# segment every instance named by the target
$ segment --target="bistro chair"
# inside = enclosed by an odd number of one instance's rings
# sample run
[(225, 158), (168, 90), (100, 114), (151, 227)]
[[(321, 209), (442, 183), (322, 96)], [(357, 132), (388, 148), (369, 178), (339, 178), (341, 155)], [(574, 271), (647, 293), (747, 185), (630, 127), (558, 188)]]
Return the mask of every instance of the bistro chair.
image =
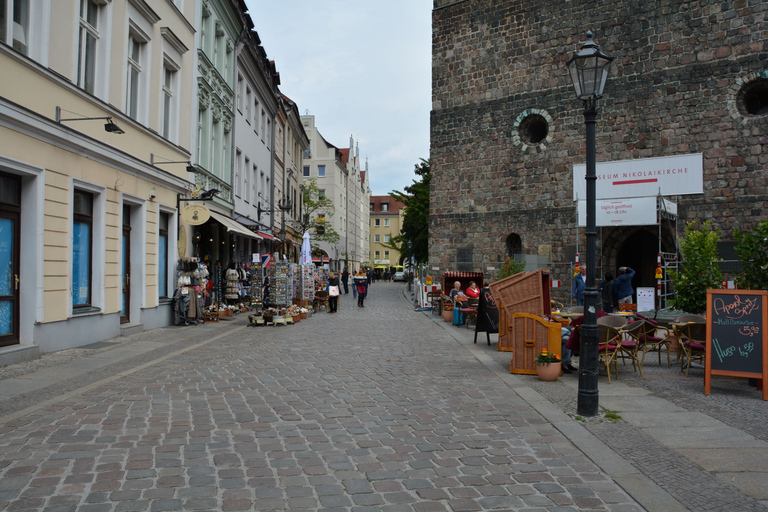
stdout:
[(618, 378), (617, 354), (619, 349), (621, 338), (620, 332), (615, 328), (608, 325), (598, 324), (598, 346), (599, 362), (605, 366), (609, 384), (611, 381), (611, 366), (615, 367), (616, 378)]
[(621, 340), (617, 357), (622, 358), (622, 363), (625, 364), (627, 359), (631, 360), (635, 371), (639, 371), (642, 378), (642, 365), (638, 354), (641, 344), (641, 338), (645, 331), (644, 327), (646, 323), (643, 319), (628, 323), (620, 328)]
[(477, 318), (477, 314), (479, 303), (479, 298), (469, 298), (467, 307), (459, 309), (460, 311), (465, 317), (465, 322), (468, 329), (471, 321), (476, 324)]
[(618, 316), (613, 316), (607, 315), (597, 319), (597, 325), (605, 325), (620, 329), (628, 323), (628, 319), (626, 317)]
[(565, 308), (561, 310), (562, 313), (567, 314), (579, 314), (583, 315), (584, 314), (584, 310), (583, 306), (571, 306)]
[(430, 302), (432, 309), (432, 314), (440, 315), (441, 313), (440, 308), (441, 304), (440, 303), (440, 299), (442, 292), (438, 290), (434, 291), (430, 291), (427, 293), (428, 301)]
[(706, 322), (692, 322), (679, 326), (677, 330), (680, 350), (684, 353), (681, 362), (681, 372), (684, 365), (686, 369), (686, 378), (688, 375), (691, 362), (694, 358), (698, 364), (705, 364), (706, 348)]
[(668, 364), (668, 368), (671, 367), (670, 356), (670, 346), (671, 342), (670, 337), (671, 333), (670, 330), (659, 326), (657, 321), (638, 313), (636, 316), (644, 322), (641, 332), (638, 338), (643, 350), (643, 354), (641, 362), (641, 367), (644, 363), (644, 359), (647, 353), (655, 351), (658, 355), (659, 366), (661, 363), (661, 354), (662, 350), (666, 349)]
[[(701, 315), (695, 314), (682, 314), (675, 318), (673, 325), (673, 331), (678, 341), (682, 338), (683, 334), (678, 332), (679, 328), (688, 323), (695, 322), (705, 322), (705, 318)], [(676, 360), (679, 361), (681, 353), (684, 352), (682, 349), (678, 349), (676, 353)], [(681, 344), (678, 342), (678, 346)]]

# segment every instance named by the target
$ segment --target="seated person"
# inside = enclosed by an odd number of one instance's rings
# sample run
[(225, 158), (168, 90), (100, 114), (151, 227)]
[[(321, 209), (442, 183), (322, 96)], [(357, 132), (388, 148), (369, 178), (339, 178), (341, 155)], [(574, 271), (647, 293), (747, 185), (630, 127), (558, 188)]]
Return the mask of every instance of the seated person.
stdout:
[(469, 286), (466, 290), (466, 295), (471, 298), (479, 298), (480, 294), (480, 291), (475, 282), (476, 281), (470, 281)]
[(454, 288), (450, 290), (449, 294), (450, 298), (455, 300), (458, 296), (464, 296), (464, 293), (461, 288), (461, 284), (459, 281), (455, 281), (454, 286)]

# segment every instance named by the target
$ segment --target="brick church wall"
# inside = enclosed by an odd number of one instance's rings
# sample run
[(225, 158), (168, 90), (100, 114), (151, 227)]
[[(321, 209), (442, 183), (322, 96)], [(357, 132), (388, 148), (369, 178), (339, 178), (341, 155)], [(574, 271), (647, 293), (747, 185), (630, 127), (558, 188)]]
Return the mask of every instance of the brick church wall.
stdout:
[[(433, 108), (431, 114), (431, 148), (430, 263), (445, 269), (454, 268), (458, 253), (472, 253), (475, 263), (507, 256), (506, 239), (511, 232), (520, 235), (525, 254), (536, 254), (542, 245), (551, 251), (551, 262), (568, 262), (577, 238), (577, 214), (573, 194), (572, 165), (585, 163), (585, 133), (581, 102), (575, 98), (565, 61), (584, 44), (586, 30), (591, 29), (600, 48), (615, 58), (604, 97), (598, 102), (597, 162), (702, 153), (704, 165), (704, 194), (672, 197), (679, 205), (680, 231), (688, 220), (711, 220), (721, 231), (721, 239), (732, 239), (733, 228), (749, 229), (768, 217), (768, 114), (753, 115), (745, 112), (743, 94), (752, 87), (752, 97), (768, 96), (768, 4), (764, 2), (605, 0), (525, 0), (435, 0), (433, 15)], [(546, 120), (548, 132), (540, 143), (528, 144), (526, 123), (533, 119)]]

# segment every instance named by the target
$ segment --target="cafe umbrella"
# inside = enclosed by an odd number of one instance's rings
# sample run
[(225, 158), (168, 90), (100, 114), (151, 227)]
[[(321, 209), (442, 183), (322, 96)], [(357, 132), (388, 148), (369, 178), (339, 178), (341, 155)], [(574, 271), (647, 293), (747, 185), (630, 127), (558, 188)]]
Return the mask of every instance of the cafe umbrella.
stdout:
[(299, 263), (303, 265), (304, 264), (311, 264), (312, 262), (311, 246), (310, 241), (310, 235), (308, 231), (304, 233), (301, 251), (300, 259)]

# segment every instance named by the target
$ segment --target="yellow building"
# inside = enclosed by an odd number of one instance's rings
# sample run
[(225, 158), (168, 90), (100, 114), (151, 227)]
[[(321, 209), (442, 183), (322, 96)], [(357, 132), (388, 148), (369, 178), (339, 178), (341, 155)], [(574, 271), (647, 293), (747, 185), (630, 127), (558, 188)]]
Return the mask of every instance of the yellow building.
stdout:
[[(194, 28), (195, 2), (128, 0), (62, 0), (48, 1), (8, 0), (0, 3), (2, 23), (0, 33), (0, 169), (0, 337), (0, 363), (21, 360), (37, 354), (86, 344), (138, 330), (170, 324), (177, 245), (177, 194), (184, 195), (189, 185), (186, 163), (191, 158), (194, 69)], [(190, 244), (184, 240), (180, 253)]]
[(405, 205), (391, 196), (370, 196), (370, 252), (369, 261), (374, 269), (378, 269), (377, 273), (392, 272), (403, 269), (393, 267), (403, 265), (401, 252), (389, 247), (392, 238), (400, 234)]

